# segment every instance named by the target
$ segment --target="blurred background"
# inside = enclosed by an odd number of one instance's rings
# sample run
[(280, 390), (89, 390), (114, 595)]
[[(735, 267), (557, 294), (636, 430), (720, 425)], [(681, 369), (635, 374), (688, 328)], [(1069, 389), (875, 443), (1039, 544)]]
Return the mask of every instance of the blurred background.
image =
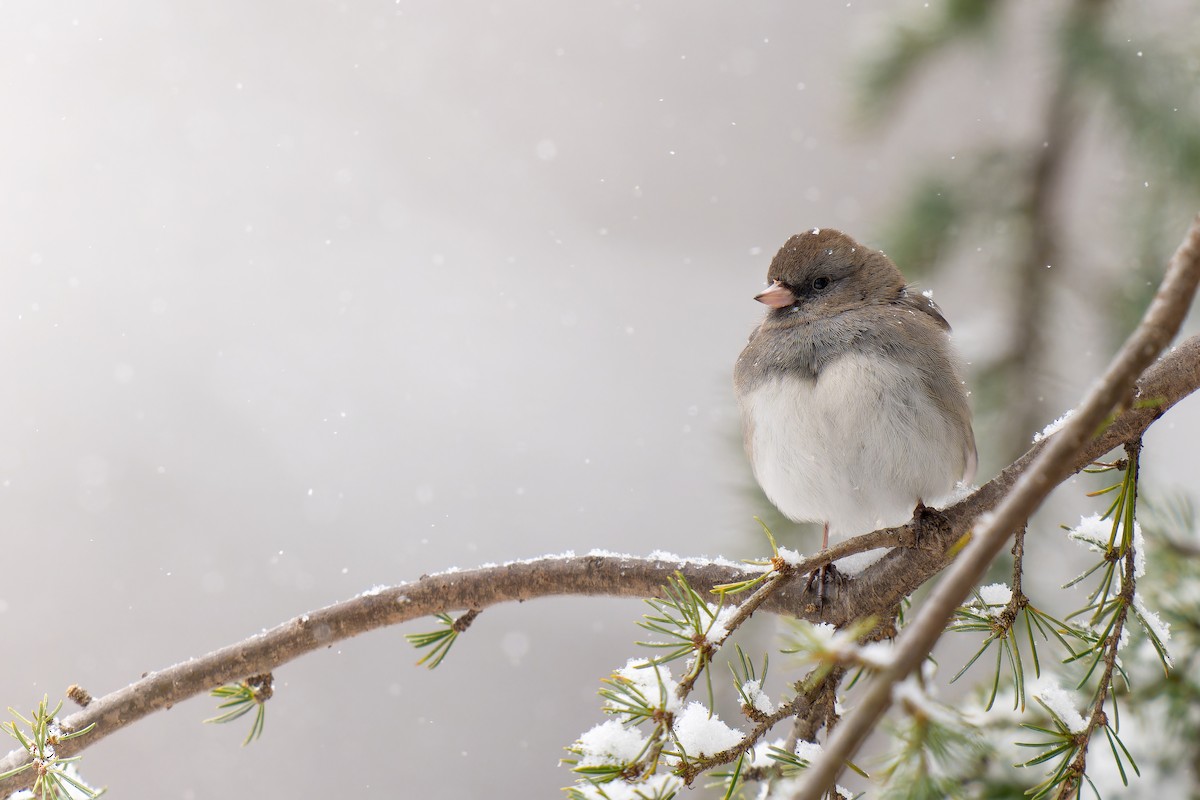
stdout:
[[(765, 549), (754, 513), (774, 520), (743, 459), (729, 372), (762, 308), (753, 301), (776, 247), (809, 226), (837, 227), (889, 252), (917, 285), (934, 290), (969, 365), (984, 481), (1026, 447), (1032, 434), (1073, 404), (1137, 318), (1198, 204), (1200, 145), (1196, 92), (1200, 15), (1188, 0), (1081, 2), (628, 3), (217, 2), (185, 4), (4, 2), (0, 41), (0, 355), (9, 378), (0, 394), (0, 502), (6, 569), (0, 588), (0, 704), (25, 711), (77, 682), (96, 694), (364, 590), (447, 568), (588, 549), (752, 557)], [(201, 725), (216, 703), (202, 697), (153, 716), (86, 751), (83, 776), (130, 799), (244, 796), (551, 796), (571, 779), (561, 749), (598, 720), (597, 682), (635, 653), (637, 601), (554, 599), (486, 611), (436, 672), (420, 669), (402, 634), (430, 623), (371, 633), (279, 668), (263, 739), (242, 749), (243, 729)], [(1156, 426), (1147, 442), (1145, 480), (1171, 491), (1194, 491), (1200, 404), (1192, 397)], [(1057, 549), (1066, 512), (1048, 518), (1030, 548)]]

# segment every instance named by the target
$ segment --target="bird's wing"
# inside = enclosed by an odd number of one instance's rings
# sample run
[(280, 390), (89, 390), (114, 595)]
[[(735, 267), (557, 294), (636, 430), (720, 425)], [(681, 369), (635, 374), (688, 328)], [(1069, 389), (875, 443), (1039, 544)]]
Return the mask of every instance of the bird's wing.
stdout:
[(902, 306), (925, 313), (941, 328), (946, 331), (950, 331), (951, 327), (932, 298), (924, 294), (916, 293), (909, 287), (905, 287), (901, 296), (897, 302)]

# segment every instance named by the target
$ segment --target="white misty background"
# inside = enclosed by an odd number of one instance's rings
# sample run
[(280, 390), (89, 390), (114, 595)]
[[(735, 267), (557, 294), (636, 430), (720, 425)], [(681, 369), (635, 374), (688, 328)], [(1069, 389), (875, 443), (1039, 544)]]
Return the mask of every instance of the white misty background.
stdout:
[[(895, 4), (551, 3), (213, 2), (191, 6), (121, 0), (109, 3), (7, 3), (0, 35), (0, 265), (0, 504), (5, 534), (0, 630), (6, 644), (0, 699), (22, 711), (78, 682), (99, 696), (152, 671), (368, 588), (447, 568), (589, 548), (749, 556), (765, 551), (738, 433), (729, 370), (761, 310), (753, 301), (772, 253), (791, 234), (814, 225), (840, 227), (875, 245), (920, 166), (983, 138), (1029, 133), (1046, 49), (1015, 35), (987, 61), (962, 52), (920, 83), (878, 134), (854, 133), (851, 67), (894, 20)], [(130, 799), (237, 796), (552, 796), (573, 777), (555, 764), (564, 747), (599, 719), (597, 681), (634, 652), (636, 601), (565, 599), (487, 610), (437, 671), (420, 670), (399, 629), (372, 633), (278, 669), (263, 739), (239, 748), (244, 730), (202, 725), (216, 701), (197, 698), (122, 731), (86, 751), (83, 776)], [(991, 351), (1003, 313), (988, 286), (1000, 268), (985, 251), (967, 253), (933, 287), (968, 361)], [(1108, 353), (1085, 343), (1101, 329), (1084, 303), (1052, 332), (1068, 355), (1040, 397), (1048, 423), (1077, 397)], [(1191, 398), (1148, 434), (1146, 480), (1171, 486), (1199, 426)], [(1120, 197), (1143, 178), (1112, 166), (1104, 190), (1070, 195), (1083, 238), (1119, 239)], [(1113, 159), (1101, 131), (1091, 131), (1078, 158)], [(1036, 35), (1042, 12), (1025, 3), (1012, 23)], [(999, 465), (983, 451), (982, 479)]]

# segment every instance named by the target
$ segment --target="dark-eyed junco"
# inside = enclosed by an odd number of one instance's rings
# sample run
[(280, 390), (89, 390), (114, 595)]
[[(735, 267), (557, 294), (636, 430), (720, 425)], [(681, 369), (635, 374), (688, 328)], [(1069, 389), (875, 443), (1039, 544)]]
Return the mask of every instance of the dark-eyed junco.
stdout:
[(834, 229), (815, 229), (789, 238), (773, 259), (768, 272), (770, 287), (755, 297), (770, 308), (736, 362), (734, 380), (742, 416), (745, 444), (757, 479), (769, 499), (790, 519), (825, 523), (824, 548), (831, 537), (842, 538), (905, 522), (919, 504), (944, 499), (959, 481), (971, 482), (978, 462), (967, 396), (949, 341), (949, 326), (930, 298), (910, 290), (891, 259)]

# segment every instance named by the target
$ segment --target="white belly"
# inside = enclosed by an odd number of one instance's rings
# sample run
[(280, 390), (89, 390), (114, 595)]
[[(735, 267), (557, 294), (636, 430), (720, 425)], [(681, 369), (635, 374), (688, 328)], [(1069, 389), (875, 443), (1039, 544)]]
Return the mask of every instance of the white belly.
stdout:
[(909, 520), (917, 501), (933, 504), (949, 494), (964, 470), (964, 445), (958, 432), (945, 422), (941, 411), (929, 400), (917, 376), (881, 358), (856, 353), (837, 359), (814, 381), (796, 377), (772, 377), (740, 399), (755, 476), (769, 499), (789, 518), (799, 521), (829, 522), (832, 535), (844, 538)]

